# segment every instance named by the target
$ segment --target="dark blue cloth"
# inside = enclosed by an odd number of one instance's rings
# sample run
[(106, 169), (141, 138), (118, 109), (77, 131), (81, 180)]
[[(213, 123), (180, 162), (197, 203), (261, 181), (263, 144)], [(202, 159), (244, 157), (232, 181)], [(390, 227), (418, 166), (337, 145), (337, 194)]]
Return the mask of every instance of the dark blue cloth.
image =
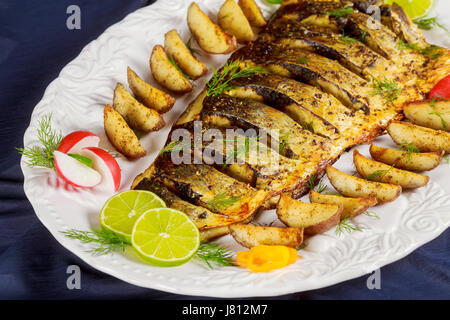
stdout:
[[(28, 125), (33, 108), (41, 98), (47, 85), (56, 77), (63, 66), (76, 57), (84, 46), (97, 37), (109, 26), (120, 20), (130, 13), (147, 4), (146, 0), (104, 0), (100, 1), (84, 0), (33, 1), (0, 0), (0, 139), (0, 298), (10, 299), (181, 299), (186, 297), (138, 287), (123, 282), (93, 269), (58, 244), (38, 220), (23, 192), (23, 176), (19, 166), (19, 156), (13, 147), (21, 147), (24, 131)], [(327, 288), (279, 297), (285, 299), (450, 299), (450, 281), (449, 277), (450, 263), (450, 233), (448, 229), (443, 235), (398, 262), (381, 269), (381, 290), (368, 290), (366, 286), (366, 276)], [(67, 7), (74, 4), (81, 8), (81, 30), (70, 30), (66, 29)], [(69, 290), (65, 284), (68, 276), (66, 272), (68, 265), (78, 265), (81, 269), (81, 290)]]

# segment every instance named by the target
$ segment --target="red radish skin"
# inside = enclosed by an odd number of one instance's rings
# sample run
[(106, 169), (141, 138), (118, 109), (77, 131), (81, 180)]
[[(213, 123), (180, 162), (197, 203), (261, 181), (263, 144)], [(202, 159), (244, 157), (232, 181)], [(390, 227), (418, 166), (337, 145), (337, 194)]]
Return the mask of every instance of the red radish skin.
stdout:
[(91, 188), (97, 186), (102, 180), (102, 176), (95, 170), (81, 163), (77, 160), (63, 153), (58, 151), (54, 151), (55, 168), (58, 175), (67, 183), (80, 188)]
[(440, 99), (444, 98), (446, 99), (450, 99), (450, 75), (447, 75), (447, 76), (440, 80), (433, 88), (430, 92), (429, 94), (429, 98), (430, 100), (435, 99), (433, 98)]
[(89, 158), (93, 161), (93, 168), (100, 173), (102, 177), (102, 181), (101, 185), (105, 186), (108, 190), (112, 190), (115, 192), (119, 189), (121, 181), (121, 171), (120, 167), (115, 159), (106, 151), (100, 148), (96, 147), (87, 147), (82, 150), (81, 154)]
[(91, 132), (87, 131), (76, 131), (71, 133), (64, 137), (56, 151), (64, 153), (79, 153), (83, 148), (90, 147), (98, 147), (100, 141), (99, 137)]

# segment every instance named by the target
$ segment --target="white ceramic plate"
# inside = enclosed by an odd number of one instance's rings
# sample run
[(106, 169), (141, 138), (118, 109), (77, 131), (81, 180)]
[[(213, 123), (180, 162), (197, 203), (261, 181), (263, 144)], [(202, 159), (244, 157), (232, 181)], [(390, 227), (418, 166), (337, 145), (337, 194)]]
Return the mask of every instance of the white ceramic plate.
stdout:
[[(22, 167), (25, 178), (25, 191), (39, 219), (62, 245), (95, 268), (130, 283), (140, 286), (181, 294), (222, 297), (267, 296), (279, 295), (324, 287), (363, 275), (405, 256), (415, 249), (441, 234), (450, 225), (450, 199), (449, 164), (444, 164), (429, 173), (431, 181), (427, 187), (411, 192), (405, 192), (397, 201), (372, 209), (381, 219), (375, 219), (362, 215), (353, 221), (365, 231), (337, 236), (334, 229), (312, 238), (296, 264), (268, 274), (252, 274), (241, 268), (229, 267), (210, 270), (193, 260), (180, 267), (168, 268), (155, 267), (144, 263), (136, 257), (132, 251), (104, 256), (93, 256), (87, 252), (89, 246), (64, 237), (60, 232), (71, 228), (86, 230), (99, 225), (99, 210), (109, 195), (96, 190), (77, 190), (66, 185), (51, 170), (26, 167), (22, 160)], [(46, 90), (43, 98), (33, 112), (30, 125), (24, 136), (25, 147), (37, 143), (36, 130), (38, 121), (43, 115), (52, 113), (54, 127), (66, 134), (75, 130), (90, 130), (102, 138), (101, 147), (113, 149), (105, 136), (103, 128), (103, 106), (112, 102), (113, 89), (118, 81), (126, 84), (126, 67), (129, 66), (152, 84), (148, 61), (152, 46), (163, 42), (164, 33), (175, 27), (186, 40), (189, 34), (186, 23), (186, 12), (190, 1), (178, 0), (161, 0), (148, 7), (138, 10), (107, 30), (97, 39), (84, 48), (78, 57), (68, 64)], [(118, 159), (123, 172), (121, 190), (127, 190), (135, 176), (149, 166), (165, 142), (170, 126), (189, 102), (205, 84), (209, 76), (197, 81), (197, 90), (178, 100), (174, 108), (164, 116), (168, 125), (158, 133), (151, 133), (141, 139), (143, 145), (148, 151), (148, 155), (137, 161), (128, 161), (122, 157)], [(222, 2), (217, 0), (198, 0), (199, 6), (211, 15), (216, 14)], [(450, 28), (449, 4), (442, 0), (437, 3), (440, 19)], [(346, 172), (354, 172), (350, 153), (345, 153), (335, 166)], [(426, 33), (431, 41), (448, 47), (448, 39), (440, 30)], [(220, 67), (228, 56), (204, 56), (200, 58), (209, 66)], [(218, 241), (236, 252), (243, 249), (227, 236)], [(379, 137), (376, 142), (381, 145), (395, 147), (388, 137)], [(264, 212), (260, 219), (269, 223), (275, 218), (274, 212)], [(267, 16), (277, 8), (258, 1)], [(368, 155), (367, 145), (359, 148), (363, 154)]]

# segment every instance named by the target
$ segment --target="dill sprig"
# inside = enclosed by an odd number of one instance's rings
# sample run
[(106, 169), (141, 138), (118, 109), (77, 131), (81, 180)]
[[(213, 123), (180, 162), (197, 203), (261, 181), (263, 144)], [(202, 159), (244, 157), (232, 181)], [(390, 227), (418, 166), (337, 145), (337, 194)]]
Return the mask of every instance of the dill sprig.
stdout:
[(450, 155), (448, 154), (447, 154), (443, 156), (443, 159), (447, 162), (445, 163), (450, 164), (450, 156), (449, 158)]
[(434, 28), (436, 26), (442, 29), (448, 33), (449, 32), (448, 29), (437, 21), (437, 17), (430, 17), (432, 18), (428, 18), (418, 19), (414, 20), (414, 24), (415, 22), (419, 28), (425, 30), (430, 30)]
[(186, 46), (190, 52), (191, 52), (192, 56), (196, 57), (197, 56), (201, 56), (201, 50), (198, 49), (193, 47), (192, 44), (192, 39), (193, 37), (191, 36), (186, 43)]
[(388, 168), (390, 169), (382, 170), (378, 170), (369, 175), (365, 178), (366, 180), (371, 181), (379, 182), (393, 169), (395, 165), (393, 165)]
[(435, 102), (436, 102), (436, 98), (433, 98), (430, 102), (430, 106), (432, 110), (432, 112), (428, 114), (433, 115), (434, 115), (440, 118), (441, 123), (444, 129), (446, 130), (447, 128), (447, 124), (443, 117), (442, 116), (436, 109)]
[(362, 30), (361, 37), (360, 36), (361, 42), (365, 42), (365, 39), (368, 33), (366, 30)]
[(410, 43), (404, 42), (401, 38), (398, 43), (398, 48), (402, 50), (410, 49), (411, 50), (416, 51), (427, 57), (431, 59), (435, 59), (439, 58), (442, 54), (441, 49), (438, 47), (434, 45), (430, 45), (425, 47), (422, 47), (415, 43)]
[[(340, 41), (346, 43), (351, 43), (358, 42), (359, 40), (348, 36), (344, 33), (346, 32), (344, 30), (342, 34), (340, 37)], [(364, 36), (365, 38), (365, 35)]]
[(215, 266), (230, 266), (234, 265), (232, 261), (232, 253), (228, 249), (221, 246), (217, 244), (209, 242), (202, 242), (197, 252), (196, 251), (196, 256), (199, 260), (203, 262), (212, 270)]
[(381, 218), (374, 212), (372, 211), (367, 211), (363, 213), (365, 215), (372, 218), (379, 219)]
[(225, 209), (232, 205), (236, 202), (242, 197), (240, 196), (235, 196), (229, 195), (225, 192), (221, 192), (221, 193), (215, 195), (213, 199), (212, 200), (208, 200), (207, 203), (208, 204), (212, 207), (213, 211), (217, 212), (221, 210)]
[(297, 63), (305, 65), (309, 65), (309, 60), (307, 58), (303, 57), (298, 59), (297, 58)]
[(288, 138), (289, 140), (290, 132), (284, 132), (280, 137), (280, 144), (279, 149), (280, 153), (284, 153), (286, 150), (286, 145)]
[(39, 127), (37, 131), (38, 136), (41, 146), (37, 146), (22, 148), (16, 148), (19, 152), (19, 153), (25, 157), (25, 163), (27, 166), (34, 167), (34, 166), (43, 167), (54, 169), (54, 158), (53, 153), (58, 147), (63, 137), (61, 132), (53, 130), (51, 126), (51, 119), (52, 115), (50, 114), (42, 117), (39, 121)]
[(172, 56), (169, 56), (168, 58), (170, 63), (174, 66), (181, 75), (185, 78), (191, 80), (192, 78), (184, 73), (178, 64), (174, 59)]
[(310, 189), (320, 193), (324, 192), (327, 188), (327, 185), (322, 182), (322, 179), (320, 179), (316, 186), (316, 175), (313, 175), (309, 178), (308, 183)]
[(101, 255), (109, 254), (119, 249), (123, 251), (129, 245), (122, 237), (107, 229), (101, 228), (103, 229), (94, 229), (91, 231), (84, 231), (75, 229), (71, 229), (67, 231), (60, 232), (69, 238), (78, 240), (83, 243), (94, 243), (97, 245), (88, 251), (89, 252), (96, 256)]
[(301, 125), (303, 129), (311, 132), (314, 133), (314, 126), (313, 121), (310, 122), (301, 124)]
[(181, 143), (181, 141), (173, 141), (171, 142), (161, 150), (160, 154), (163, 155), (163, 154), (175, 151), (180, 151), (188, 149), (191, 147), (190, 143)]
[(297, 251), (299, 251), (305, 249), (308, 245), (308, 243), (304, 242), (303, 241), (297, 249)]
[(285, 0), (266, 0), (266, 2), (268, 2), (270, 4), (280, 4)]
[(407, 161), (408, 163), (411, 159), (411, 155), (414, 153), (419, 153), (421, 152), (419, 148), (413, 144), (411, 143), (405, 143), (407, 142), (403, 143), (399, 146), (400, 150), (406, 151), (408, 152), (407, 157)]
[(397, 82), (393, 80), (387, 80), (386, 78), (382, 81), (383, 80), (374, 79), (374, 88), (373, 95), (380, 95), (384, 97), (387, 103), (390, 103), (396, 100), (399, 96), (402, 91), (402, 89), (398, 83), (397, 85)]
[(363, 229), (351, 223), (349, 223), (350, 217), (349, 219), (348, 214), (346, 214), (341, 220), (337, 226), (335, 231), (338, 236), (340, 236), (343, 232), (347, 232), (350, 233), (356, 231), (363, 231)]
[(242, 60), (227, 61), (223, 69), (219, 70), (215, 70), (212, 78), (207, 84), (207, 96), (220, 95), (225, 91), (233, 89), (235, 86), (229, 83), (238, 78), (243, 78), (252, 76), (256, 74), (264, 74), (269, 72), (265, 69), (257, 66), (250, 66), (241, 68), (241, 64)]
[(342, 8), (334, 10), (327, 14), (327, 15), (335, 17), (337, 19), (348, 15), (353, 14), (354, 10), (350, 7), (344, 7), (346, 8)]
[[(225, 166), (231, 163), (234, 159), (238, 160), (239, 158), (244, 157), (249, 153), (251, 144), (253, 147), (259, 138), (259, 136), (240, 136), (235, 139), (230, 140), (224, 139), (219, 139), (223, 141), (221, 142), (232, 141), (236, 141), (237, 145), (237, 146), (234, 147), (233, 152), (229, 155), (227, 155), (227, 157), (224, 162), (223, 166)], [(261, 151), (265, 147), (261, 145), (257, 145), (259, 151), (260, 150)]]

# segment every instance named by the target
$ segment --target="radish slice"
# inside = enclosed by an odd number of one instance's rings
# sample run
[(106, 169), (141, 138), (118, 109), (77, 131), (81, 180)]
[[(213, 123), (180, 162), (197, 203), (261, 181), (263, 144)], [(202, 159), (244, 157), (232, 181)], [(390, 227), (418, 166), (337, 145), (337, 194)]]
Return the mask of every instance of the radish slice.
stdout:
[(56, 171), (60, 177), (68, 183), (77, 187), (84, 188), (89, 188), (93, 187), (97, 185), (101, 182), (102, 178), (99, 172), (81, 163), (77, 160), (69, 156), (64, 153), (58, 151), (54, 151), (55, 167)]
[(119, 189), (121, 181), (121, 170), (116, 160), (106, 151), (100, 148), (96, 147), (89, 147), (82, 149), (80, 154), (91, 159), (93, 162), (93, 169), (97, 170), (102, 176), (102, 181), (101, 185), (105, 187), (109, 191), (113, 191), (115, 192)]
[(98, 147), (100, 140), (98, 136), (88, 131), (76, 131), (71, 133), (64, 137), (56, 151), (64, 153), (79, 153), (83, 148), (90, 147)]

